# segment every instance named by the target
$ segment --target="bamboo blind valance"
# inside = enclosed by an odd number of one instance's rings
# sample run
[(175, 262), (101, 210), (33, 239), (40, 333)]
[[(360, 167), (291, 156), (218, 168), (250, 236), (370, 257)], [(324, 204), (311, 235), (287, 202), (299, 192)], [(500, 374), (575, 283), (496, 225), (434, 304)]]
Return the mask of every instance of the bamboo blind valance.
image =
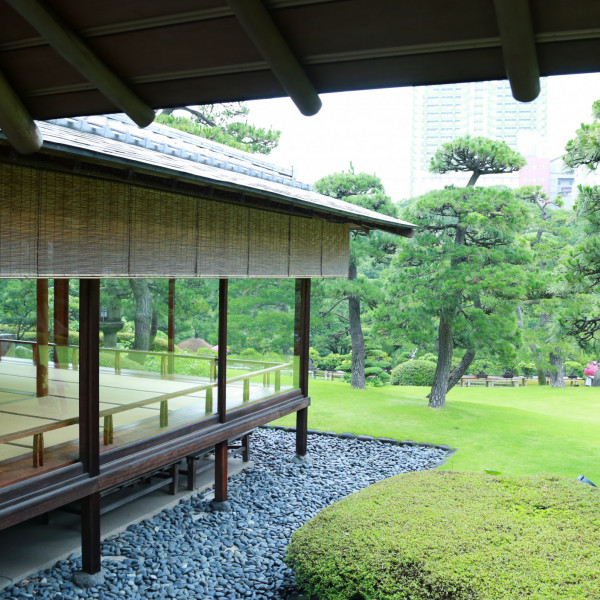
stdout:
[(0, 277), (156, 277), (331, 277), (348, 276), (349, 237), (348, 226), (323, 219), (289, 215), (113, 181), (4, 163), (0, 167)]

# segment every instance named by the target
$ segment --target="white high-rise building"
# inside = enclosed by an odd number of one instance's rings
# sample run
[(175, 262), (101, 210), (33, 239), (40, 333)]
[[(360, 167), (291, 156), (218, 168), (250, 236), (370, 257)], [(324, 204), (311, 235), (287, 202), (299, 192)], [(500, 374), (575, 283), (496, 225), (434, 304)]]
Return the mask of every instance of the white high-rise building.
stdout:
[[(411, 197), (451, 184), (465, 186), (471, 174), (465, 173), (435, 175), (428, 171), (430, 159), (442, 144), (465, 135), (481, 136), (504, 141), (513, 149), (519, 150), (519, 135), (526, 131), (530, 143), (533, 131), (541, 139), (545, 138), (547, 127), (547, 80), (542, 78), (540, 95), (532, 103), (520, 103), (513, 99), (508, 81), (496, 81), (417, 87), (413, 91), (413, 113), (411, 171)], [(519, 184), (519, 175), (517, 173), (495, 176), (485, 176), (478, 182), (482, 185), (504, 184), (516, 188)]]

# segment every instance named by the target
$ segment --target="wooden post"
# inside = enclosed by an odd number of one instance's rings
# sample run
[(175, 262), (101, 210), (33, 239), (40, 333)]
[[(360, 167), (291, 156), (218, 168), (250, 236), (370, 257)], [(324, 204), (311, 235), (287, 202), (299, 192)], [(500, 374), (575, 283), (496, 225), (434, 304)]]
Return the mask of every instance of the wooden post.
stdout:
[(227, 322), (228, 300), (228, 279), (219, 279), (219, 303), (218, 342), (217, 395), (217, 399), (219, 419), (221, 423), (226, 423), (226, 389), (227, 367)]
[(228, 476), (227, 467), (228, 448), (229, 442), (226, 440), (215, 445), (215, 495), (214, 499), (211, 503), (211, 507), (213, 511), (229, 511), (231, 508), (227, 499), (227, 480)]
[[(80, 279), (80, 351), (79, 406), (80, 455), (84, 470), (92, 477), (99, 475), (99, 329), (100, 307), (100, 279)], [(94, 493), (82, 499), (81, 534), (84, 573), (92, 575), (101, 571), (100, 539), (100, 493)]]
[(99, 322), (100, 288), (98, 279), (80, 279), (80, 356), (79, 397), (80, 435), (80, 454), (84, 469), (92, 476), (98, 475), (99, 471)]
[(168, 360), (167, 374), (171, 375), (175, 373), (174, 364), (174, 358), (175, 346), (174, 342), (175, 328), (175, 279), (169, 279), (168, 306), (168, 351), (169, 355)]
[[(309, 371), (310, 323), (310, 295), (311, 279), (296, 279), (295, 325), (294, 332), (294, 386), (300, 389), (303, 396), (308, 398)], [(308, 407), (297, 412), (296, 423), (296, 456), (301, 460), (305, 458), (307, 451)]]
[(84, 573), (91, 575), (101, 572), (100, 527), (100, 493), (96, 492), (82, 499), (81, 528), (82, 552), (82, 568)]
[(49, 392), (48, 383), (48, 348), (49, 338), (48, 327), (49, 323), (48, 310), (48, 279), (39, 279), (36, 281), (37, 291), (37, 339), (38, 359), (36, 363), (36, 393), (37, 397), (47, 396)]
[(296, 279), (295, 310), (294, 339), (294, 371), (293, 375), (294, 387), (300, 389), (303, 396), (308, 397), (309, 373), (310, 323), (310, 297), (311, 279)]
[(54, 335), (54, 362), (56, 368), (68, 368), (69, 360), (68, 361), (69, 311), (69, 279), (54, 279), (54, 321), (53, 325)]

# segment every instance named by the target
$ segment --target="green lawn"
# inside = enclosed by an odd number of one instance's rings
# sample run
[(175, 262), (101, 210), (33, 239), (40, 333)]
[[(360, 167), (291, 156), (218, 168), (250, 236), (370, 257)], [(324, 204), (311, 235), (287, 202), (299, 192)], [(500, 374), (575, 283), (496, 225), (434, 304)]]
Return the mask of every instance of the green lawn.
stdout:
[[(455, 388), (450, 392), (444, 409), (429, 409), (425, 397), (429, 388), (388, 386), (360, 391), (352, 390), (347, 383), (310, 380), (312, 404), (309, 410), (309, 428), (327, 430), (449, 445), (460, 450), (448, 461), (447, 469), (482, 472), (486, 468), (512, 475), (531, 474), (542, 472), (555, 473), (574, 477), (582, 473), (600, 486), (600, 388), (568, 387), (562, 389), (534, 386), (515, 388)], [(288, 416), (278, 422), (288, 426), (295, 425), (294, 416)]]

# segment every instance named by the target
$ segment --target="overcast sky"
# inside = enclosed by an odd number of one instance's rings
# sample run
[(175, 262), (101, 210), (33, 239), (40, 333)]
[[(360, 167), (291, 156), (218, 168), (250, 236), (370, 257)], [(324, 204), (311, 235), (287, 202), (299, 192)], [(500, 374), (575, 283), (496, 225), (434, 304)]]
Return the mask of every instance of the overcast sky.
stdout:
[[(262, 126), (271, 126), (282, 131), (280, 146), (270, 154), (270, 160), (277, 164), (295, 167), (297, 179), (310, 183), (327, 174), (348, 169), (351, 161), (355, 170), (378, 174), (388, 193), (396, 201), (408, 195), (409, 162), (411, 139), (411, 88), (390, 89), (330, 94), (322, 94), (323, 106), (320, 112), (311, 118), (302, 116), (289, 98), (249, 102), (250, 111), (249, 122)], [(548, 79), (548, 153), (552, 158), (561, 154), (567, 141), (582, 122), (591, 122), (591, 103), (600, 97), (600, 74), (553, 77)]]

